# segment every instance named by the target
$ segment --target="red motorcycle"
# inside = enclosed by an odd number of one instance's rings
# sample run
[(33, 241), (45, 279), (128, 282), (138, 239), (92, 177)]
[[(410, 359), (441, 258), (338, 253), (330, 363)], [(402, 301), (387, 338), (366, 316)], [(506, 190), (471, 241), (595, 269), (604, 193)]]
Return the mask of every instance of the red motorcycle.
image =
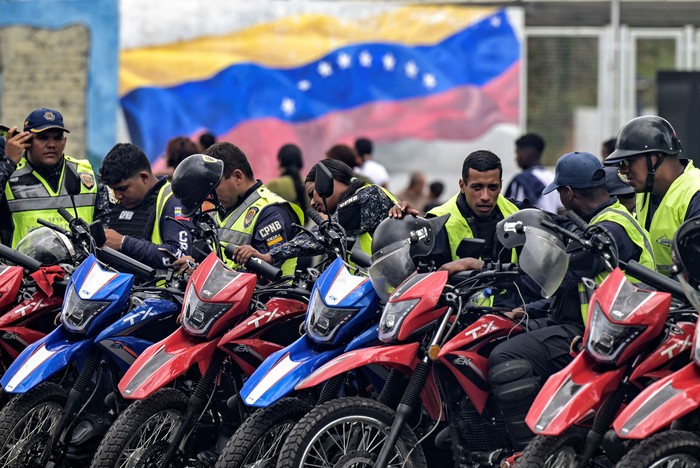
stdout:
[[(495, 288), (513, 282), (522, 272), (514, 265), (498, 265), (491, 269), (477, 273), (459, 273), (450, 277), (443, 271), (413, 275), (396, 288), (384, 309), (379, 326), (380, 338), (386, 345), (345, 353), (321, 368), (300, 384), (297, 389), (309, 388), (331, 378), (361, 366), (381, 365), (392, 370), (378, 401), (364, 398), (342, 398), (317, 406), (294, 427), (282, 449), (277, 467), (319, 466), (323, 467), (368, 466), (427, 466), (421, 443), (446, 420), (447, 424), (434, 439), (439, 448), (451, 448), (455, 464), (496, 465), (508, 455), (509, 437), (504, 423), (493, 401), (488, 398), (488, 355), (495, 345), (510, 335), (524, 331), (519, 325), (490, 307), (478, 305), (475, 299), (488, 286)], [(519, 257), (520, 268), (529, 273), (549, 296), (563, 279), (568, 259), (562, 241), (539, 225), (526, 227), (516, 216), (502, 221), (497, 228), (502, 243), (507, 247), (526, 244)], [(391, 266), (379, 261), (370, 266), (370, 277), (375, 285), (382, 285), (381, 279), (397, 277)], [(398, 248), (390, 247), (386, 263), (406, 264), (409, 244)], [(510, 232), (515, 239), (521, 233), (521, 242), (510, 246), (501, 236)], [(390, 389), (391, 375), (397, 373), (409, 378), (408, 384), (402, 378)], [(388, 395), (400, 397), (400, 404), (389, 403)], [(527, 219), (527, 214), (523, 210), (519, 215)]]
[[(213, 252), (194, 272), (188, 282), (182, 311), (180, 315), (181, 327), (170, 336), (146, 349), (133, 364), (119, 383), (119, 389), (124, 397), (138, 400), (120, 415), (104, 438), (94, 457), (92, 467), (135, 465), (168, 467), (173, 466), (187, 466), (215, 445), (219, 434), (226, 423), (234, 429), (241, 416), (232, 401), (227, 405), (229, 397), (236, 395), (244, 377), (250, 374), (270, 354), (289, 344), (300, 335), (298, 330), (308, 303), (308, 291), (277, 282), (266, 286), (256, 286), (257, 275), (228, 269)], [(279, 278), (281, 271), (253, 257), (246, 267), (274, 280)], [(234, 430), (223, 436), (227, 440)]]
[(550, 377), (541, 390), (527, 415), (526, 422), (537, 436), (526, 448), (516, 462), (516, 466), (534, 467), (551, 466), (599, 466), (613, 463), (623, 455), (624, 447), (615, 441), (605, 437), (620, 409), (650, 383), (670, 374), (687, 362), (697, 314), (686, 306), (672, 307), (672, 296), (685, 301), (683, 292), (678, 283), (642, 266), (634, 261), (625, 265), (627, 273), (658, 289), (658, 291), (639, 289), (630, 282), (619, 268), (614, 269), (593, 294), (589, 306), (590, 313), (583, 341), (583, 349), (566, 368)]
[[(667, 467), (700, 466), (700, 354), (700, 321), (695, 333), (692, 353), (694, 361), (676, 372), (648, 387), (641, 393), (622, 411), (613, 424), (617, 436), (631, 442), (632, 447), (616, 466), (621, 467), (646, 466)], [(692, 305), (700, 312), (700, 269), (698, 265), (700, 249), (700, 218), (685, 223), (679, 229), (674, 239), (673, 249), (679, 281)], [(687, 347), (689, 342), (684, 342), (682, 347)], [(637, 444), (633, 443), (642, 440)]]

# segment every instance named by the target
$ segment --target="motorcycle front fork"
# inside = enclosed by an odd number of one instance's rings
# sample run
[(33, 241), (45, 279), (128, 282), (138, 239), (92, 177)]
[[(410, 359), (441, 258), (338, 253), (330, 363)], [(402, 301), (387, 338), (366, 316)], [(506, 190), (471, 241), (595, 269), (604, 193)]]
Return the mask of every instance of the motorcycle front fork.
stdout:
[(205, 409), (210, 396), (216, 384), (216, 380), (221, 369), (224, 357), (223, 353), (216, 351), (204, 375), (197, 384), (189, 400), (187, 408), (182, 418), (182, 422), (178, 428), (161, 461), (158, 468), (165, 468), (170, 466), (173, 458), (179, 451), (184, 452), (187, 441), (186, 435), (190, 430), (198, 417)]

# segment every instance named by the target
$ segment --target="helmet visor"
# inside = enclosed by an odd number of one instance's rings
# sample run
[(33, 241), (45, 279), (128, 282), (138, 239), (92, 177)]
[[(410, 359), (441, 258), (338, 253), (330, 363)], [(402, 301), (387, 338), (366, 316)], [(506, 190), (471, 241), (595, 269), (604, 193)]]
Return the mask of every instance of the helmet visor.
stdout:
[(563, 280), (568, 268), (569, 259), (563, 244), (557, 237), (546, 231), (528, 226), (525, 229), (525, 242), (518, 260), (519, 267), (540, 287), (542, 296), (547, 298), (552, 296)]
[(372, 264), (368, 271), (370, 279), (376, 291), (382, 300), (386, 301), (399, 285), (415, 271), (415, 266), (410, 255), (410, 240), (405, 239), (389, 245), (372, 256)]
[(74, 255), (74, 251), (71, 243), (65, 236), (47, 227), (41, 227), (32, 231), (22, 238), (18, 244), (16, 250), (33, 258), (38, 261), (43, 265), (54, 265), (60, 263), (71, 263)]

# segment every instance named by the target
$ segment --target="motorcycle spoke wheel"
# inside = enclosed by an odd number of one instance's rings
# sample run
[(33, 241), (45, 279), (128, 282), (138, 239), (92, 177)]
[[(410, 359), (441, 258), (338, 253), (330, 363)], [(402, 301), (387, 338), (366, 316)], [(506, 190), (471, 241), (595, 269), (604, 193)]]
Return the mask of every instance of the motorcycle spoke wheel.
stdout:
[(157, 462), (164, 453), (168, 445), (181, 423), (180, 414), (171, 410), (165, 410), (154, 415), (144, 424), (140, 426), (128, 442), (118, 461), (116, 466), (122, 468), (130, 468), (156, 466)]
[(48, 383), (39, 386), (27, 393), (15, 397), (0, 413), (0, 467), (29, 467), (40, 458), (63, 413), (66, 398), (64, 389), (54, 384)]
[[(306, 449), (303, 455), (304, 465), (310, 468), (324, 468), (338, 466), (371, 467), (382, 448), (388, 432), (389, 427), (376, 419), (362, 416), (349, 416), (332, 422), (318, 432)], [(406, 452), (405, 448), (394, 452), (388, 461), (388, 467), (400, 467), (403, 463)]]
[(294, 422), (292, 422), (276, 427), (256, 446), (255, 450), (251, 451), (244, 460), (242, 466), (246, 468), (271, 468), (275, 466), (279, 453), (287, 435), (294, 426)]
[(570, 446), (564, 446), (559, 449), (559, 451), (553, 454), (545, 460), (544, 468), (557, 468), (572, 467), (576, 466), (577, 457), (574, 447)]
[(694, 468), (700, 466), (700, 459), (694, 456), (686, 454), (678, 454), (674, 455), (670, 455), (659, 460), (648, 467), (650, 468)]

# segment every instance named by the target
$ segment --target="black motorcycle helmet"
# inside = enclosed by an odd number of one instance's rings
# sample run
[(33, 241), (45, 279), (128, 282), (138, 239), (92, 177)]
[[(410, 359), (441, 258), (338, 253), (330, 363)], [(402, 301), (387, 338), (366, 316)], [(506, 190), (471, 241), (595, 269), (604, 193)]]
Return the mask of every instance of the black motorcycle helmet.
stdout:
[(648, 115), (635, 118), (629, 121), (620, 131), (617, 137), (615, 149), (605, 160), (605, 165), (617, 165), (622, 161), (636, 155), (650, 153), (661, 153), (675, 155), (682, 152), (681, 144), (671, 124), (661, 117)]
[[(620, 131), (617, 138), (615, 151), (604, 160), (604, 165), (618, 165), (623, 161), (640, 154), (646, 155), (647, 173), (644, 192), (651, 192), (654, 184), (655, 172), (663, 162), (665, 155), (675, 155), (682, 152), (680, 141), (677, 137), (675, 131), (669, 122), (658, 116), (642, 116), (631, 120)], [(653, 165), (651, 155), (656, 153), (661, 155)]]
[(173, 194), (182, 202), (183, 210), (183, 214), (188, 217), (192, 216), (201, 206), (206, 199), (214, 190), (221, 180), (224, 168), (224, 164), (221, 160), (202, 154), (194, 154), (184, 159), (177, 167), (174, 172), (171, 183)]
[(672, 250), (675, 266), (677, 270), (677, 278), (681, 284), (687, 297), (696, 309), (700, 311), (700, 218), (696, 218), (688, 221), (681, 225), (674, 237), (672, 246)]
[(400, 219), (387, 218), (381, 222), (375, 230), (372, 239), (372, 264), (369, 269), (370, 279), (377, 292), (384, 300), (407, 278), (416, 270), (416, 259), (429, 256), (433, 251), (439, 231), (443, 229), (446, 222), (450, 215), (446, 215), (428, 219), (407, 215)]

